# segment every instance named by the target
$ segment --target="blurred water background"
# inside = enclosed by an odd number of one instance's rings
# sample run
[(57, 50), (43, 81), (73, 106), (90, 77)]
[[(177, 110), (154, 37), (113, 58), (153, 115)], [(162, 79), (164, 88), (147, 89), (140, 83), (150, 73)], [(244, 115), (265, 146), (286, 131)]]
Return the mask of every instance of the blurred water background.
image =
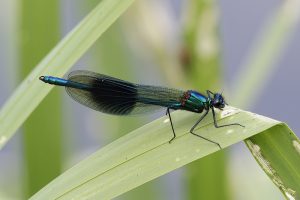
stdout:
[[(272, 16), (283, 3), (277, 0), (255, 1), (220, 1), (213, 3), (213, 10), (203, 10), (202, 21), (193, 22), (188, 13), (196, 1), (168, 0), (152, 0), (151, 2), (142, 0), (135, 3), (92, 47), (71, 69), (86, 69), (140, 83), (167, 86), (187, 89), (191, 87), (204, 91), (208, 89), (223, 91), (231, 105), (286, 122), (299, 137), (300, 129), (298, 105), (300, 79), (299, 78), (300, 49), (299, 40), (300, 30), (299, 21), (295, 24), (286, 41), (271, 64), (270, 69), (259, 86), (253, 86), (258, 92), (250, 95), (243, 94), (248, 101), (239, 105), (234, 104), (240, 76), (247, 77), (247, 65), (253, 51), (260, 51), (255, 44), (259, 43), (259, 37), (272, 21)], [(91, 110), (73, 101), (62, 88), (55, 88), (51, 95), (57, 95), (59, 113), (52, 113), (52, 116), (59, 115), (60, 131), (59, 140), (54, 148), (58, 150), (58, 163), (54, 164), (59, 172), (48, 178), (50, 180), (100, 148), (132, 130), (164, 114), (164, 111), (152, 115), (126, 118), (106, 115)], [(0, 105), (4, 104), (25, 75), (28, 70), (22, 69), (24, 60), (20, 46), (24, 41), (33, 39), (22, 31), (24, 4), (28, 4), (26, 8), (33, 9), (27, 1), (4, 0), (0, 2)], [(225, 150), (217, 159), (225, 166), (221, 176), (225, 176), (224, 182), (227, 186), (221, 194), (226, 194), (225, 199), (258, 199), (283, 199), (283, 196), (259, 167), (243, 143), (239, 143)], [(44, 185), (32, 177), (36, 172), (40, 176), (49, 173), (38, 166), (44, 166), (41, 160), (28, 159), (28, 148), (24, 138), (24, 131), (22, 127), (0, 152), (0, 199), (25, 199)], [(191, 175), (189, 167), (177, 170), (117, 198), (119, 199), (197, 199), (187, 185)], [(99, 1), (57, 0), (58, 37), (53, 42), (53, 46), (77, 24)], [(190, 55), (187, 36), (188, 32), (187, 24), (193, 25), (193, 30), (200, 34), (199, 38), (204, 38), (199, 49), (204, 48), (208, 55), (215, 54), (218, 58), (213, 67), (208, 65), (195, 69), (188, 63), (193, 59)], [(48, 40), (47, 24), (40, 40)], [(206, 31), (216, 24), (216, 32)], [(31, 134), (44, 134), (42, 128)], [(41, 154), (50, 152), (34, 149)], [(216, 34), (218, 40), (211, 38), (211, 34)], [(47, 112), (51, 113), (56, 108), (50, 107)], [(26, 57), (31, 57), (31, 52), (27, 50)], [(188, 47), (181, 47), (185, 40)], [(192, 73), (198, 78), (188, 76)], [(220, 173), (213, 170), (209, 173)], [(31, 160), (35, 164), (28, 164)], [(214, 199), (209, 197), (201, 199)], [(220, 192), (215, 188), (215, 193)], [(202, 1), (210, 5), (208, 1)]]

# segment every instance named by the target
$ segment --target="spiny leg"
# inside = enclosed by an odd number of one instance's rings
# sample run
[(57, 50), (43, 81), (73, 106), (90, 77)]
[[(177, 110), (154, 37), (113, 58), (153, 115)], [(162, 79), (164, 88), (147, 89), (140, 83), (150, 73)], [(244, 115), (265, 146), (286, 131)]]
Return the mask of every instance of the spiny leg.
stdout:
[(170, 108), (167, 108), (166, 115), (168, 115), (170, 122), (173, 133), (173, 136), (169, 142), (170, 144), (172, 141), (173, 140), (177, 137), (176, 136), (173, 125), (170, 113), (169, 109), (170, 111)]
[(242, 127), (246, 127), (238, 123), (234, 123), (222, 125), (218, 125), (217, 122), (214, 109), (212, 106), (211, 110), (212, 109), (213, 118), (214, 122), (214, 126), (217, 128), (225, 127), (228, 126), (237, 125)]
[(208, 114), (209, 110), (206, 110), (206, 111), (193, 126), (190, 130), (190, 133), (205, 140), (215, 144), (218, 145), (220, 149), (222, 149), (219, 143), (218, 143), (214, 141), (204, 137), (193, 132), (194, 130), (197, 126), (204, 118), (207, 114)]

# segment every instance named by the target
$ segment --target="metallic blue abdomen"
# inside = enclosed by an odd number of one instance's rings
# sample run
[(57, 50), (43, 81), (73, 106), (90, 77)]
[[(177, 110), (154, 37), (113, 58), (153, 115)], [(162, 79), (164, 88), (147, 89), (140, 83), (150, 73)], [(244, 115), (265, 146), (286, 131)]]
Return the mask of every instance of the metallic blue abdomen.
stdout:
[(41, 76), (40, 79), (41, 80), (46, 83), (62, 86), (74, 88), (85, 90), (91, 89), (91, 87), (90, 86), (79, 82), (75, 82), (73, 81), (60, 78), (56, 77), (48, 76)]

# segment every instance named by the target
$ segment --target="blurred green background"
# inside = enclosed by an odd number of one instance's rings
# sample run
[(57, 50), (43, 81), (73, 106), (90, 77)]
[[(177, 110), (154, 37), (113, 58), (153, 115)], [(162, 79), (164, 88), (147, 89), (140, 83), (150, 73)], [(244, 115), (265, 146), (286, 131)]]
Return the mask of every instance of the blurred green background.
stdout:
[[(272, 29), (272, 24), (277, 20), (276, 16), (285, 5), (279, 1), (261, 1), (242, 2), (235, 0), (230, 2), (167, 0), (159, 0), (145, 1), (135, 1), (128, 11), (112, 25), (109, 29), (92, 47), (73, 68), (90, 70), (135, 82), (154, 85), (161, 85), (184, 89), (223, 91), (228, 100), (229, 104), (280, 120), (287, 122), (297, 134), (300, 129), (298, 121), (297, 105), (300, 95), (297, 89), (300, 82), (298, 76), (300, 69), (296, 67), (299, 62), (299, 17), (296, 16), (292, 25), (284, 30), (288, 33), (282, 35), (283, 43), (271, 39), (266, 48), (272, 53), (266, 54), (260, 45), (277, 34), (280, 30)], [(121, 117), (102, 114), (86, 108), (70, 99), (62, 88), (55, 88), (32, 114), (14, 137), (0, 152), (0, 199), (27, 199), (57, 176), (93, 152), (128, 132), (164, 114), (164, 109), (159, 113), (135, 117)], [(21, 81), (48, 52), (97, 4), (100, 0), (80, 1), (76, 0), (46, 1), (29, 0), (17, 1), (2, 0), (0, 4), (0, 75), (0, 104), (3, 104)], [(208, 157), (195, 162), (122, 195), (118, 199), (243, 199), (284, 199), (281, 194), (256, 163), (244, 144), (240, 143), (229, 149), (225, 149)], [(261, 69), (256, 67), (255, 59), (261, 60), (270, 59)], [(257, 55), (266, 55), (261, 58)]]

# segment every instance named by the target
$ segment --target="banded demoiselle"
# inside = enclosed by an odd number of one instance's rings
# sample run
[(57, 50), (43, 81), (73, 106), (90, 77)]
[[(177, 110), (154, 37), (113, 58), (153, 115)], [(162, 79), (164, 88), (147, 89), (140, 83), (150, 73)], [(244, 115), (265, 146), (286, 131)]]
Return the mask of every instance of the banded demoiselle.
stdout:
[(221, 93), (214, 93), (209, 90), (206, 91), (207, 96), (196, 91), (192, 90), (183, 91), (181, 90), (163, 87), (144, 85), (132, 83), (105, 75), (83, 70), (78, 70), (70, 73), (67, 80), (65, 79), (49, 76), (41, 76), (40, 78), (43, 82), (60, 86), (65, 86), (67, 93), (76, 101), (95, 110), (105, 113), (117, 115), (129, 115), (142, 113), (153, 110), (158, 107), (165, 107), (169, 118), (173, 134), (173, 136), (169, 142), (169, 143), (176, 138), (172, 120), (170, 110), (184, 110), (196, 113), (204, 113), (195, 123), (190, 130), (190, 133), (194, 135), (217, 145), (221, 148), (220, 144), (214, 141), (195, 133), (194, 130), (201, 121), (208, 113), (210, 109), (212, 110), (214, 125), (217, 128), (234, 125), (238, 125), (244, 127), (243, 125), (236, 123), (221, 125), (217, 124), (214, 108), (222, 110), (227, 105)]

